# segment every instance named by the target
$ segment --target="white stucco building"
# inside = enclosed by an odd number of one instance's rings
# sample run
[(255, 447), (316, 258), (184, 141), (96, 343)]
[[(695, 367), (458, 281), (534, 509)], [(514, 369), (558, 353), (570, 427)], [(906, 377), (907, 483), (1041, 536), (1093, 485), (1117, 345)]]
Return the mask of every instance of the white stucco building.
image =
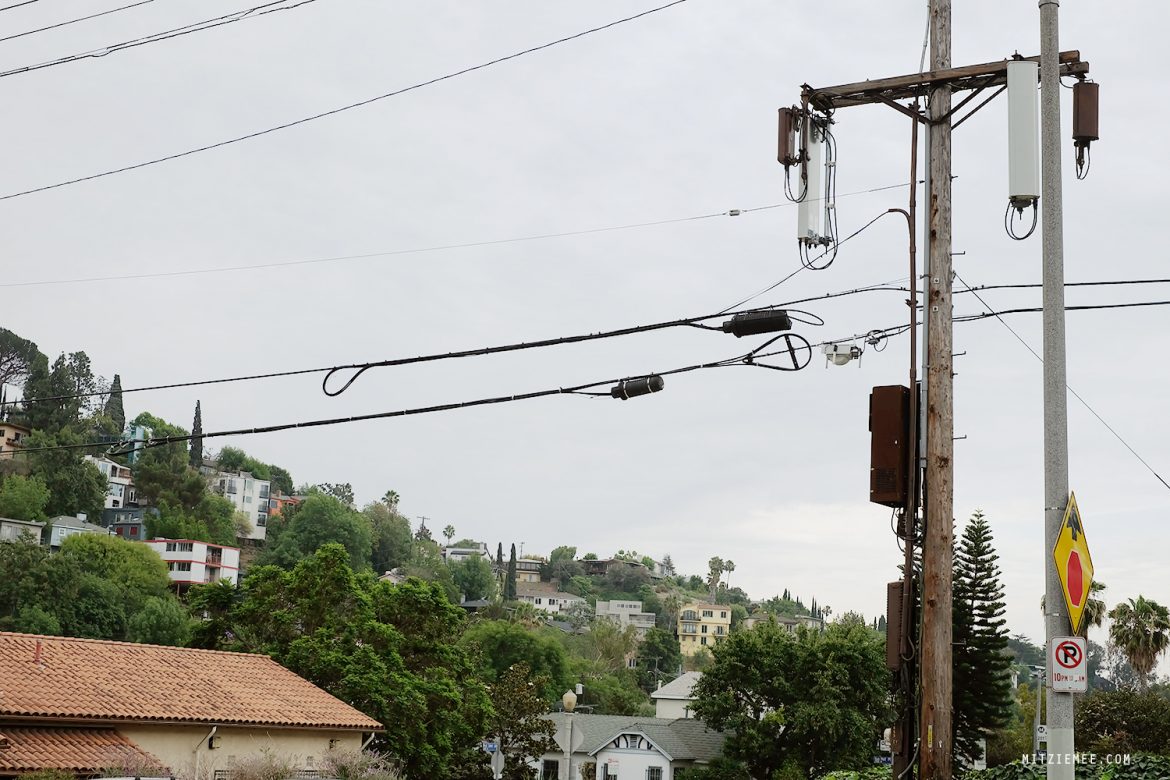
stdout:
[(107, 481), (107, 493), (104, 505), (104, 509), (113, 509), (125, 507), (138, 507), (138, 501), (131, 469), (107, 458), (98, 458), (88, 455), (83, 458), (99, 469)]
[(597, 601), (595, 607), (595, 613), (598, 618), (604, 618), (615, 622), (622, 627), (634, 626), (640, 638), (644, 637), (649, 630), (655, 626), (656, 614), (643, 611), (643, 605), (641, 601), (613, 601)]
[(194, 540), (153, 539), (144, 543), (160, 555), (167, 564), (171, 581), (181, 588), (196, 584), (207, 584), (226, 580), (234, 585), (238, 583), (240, 552), (238, 548)]
[(250, 472), (232, 472), (212, 471), (207, 475), (212, 489), (232, 502), (236, 509), (246, 514), (252, 529), (247, 537), (240, 537), (250, 540), (263, 541), (266, 537), (270, 492), (270, 481), (257, 479)]
[(99, 525), (88, 522), (85, 514), (80, 514), (76, 517), (66, 516), (60, 516), (52, 518), (48, 521), (50, 527), (49, 544), (52, 549), (58, 549), (64, 540), (70, 536), (83, 533), (90, 533), (107, 535), (111, 532)]
[(568, 593), (557, 590), (551, 583), (522, 583), (517, 585), (517, 600), (531, 604), (538, 610), (551, 614), (559, 614), (567, 611), (573, 607), (587, 603), (584, 598)]

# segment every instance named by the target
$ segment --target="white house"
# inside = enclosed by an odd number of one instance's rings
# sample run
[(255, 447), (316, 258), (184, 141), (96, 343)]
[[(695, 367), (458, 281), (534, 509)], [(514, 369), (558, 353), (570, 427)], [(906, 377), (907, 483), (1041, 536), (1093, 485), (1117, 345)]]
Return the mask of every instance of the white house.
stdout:
[(0, 541), (17, 541), (27, 533), (35, 543), (40, 544), (45, 523), (32, 521), (26, 521), (7, 518), (0, 518)]
[(473, 557), (482, 557), (490, 562), (491, 560), (487, 545), (481, 542), (474, 546), (454, 546), (442, 548), (442, 556), (445, 562), (449, 563), (454, 563), (461, 562)]
[(679, 770), (708, 764), (720, 756), (725, 738), (723, 733), (711, 730), (701, 721), (693, 719), (670, 719), (629, 716), (596, 715), (580, 712), (569, 716), (562, 712), (554, 712), (547, 716), (556, 726), (558, 734), (567, 734), (566, 721), (571, 716), (573, 731), (584, 736), (580, 747), (571, 754), (568, 768), (563, 751), (547, 753), (535, 762), (538, 779), (543, 780), (589, 777), (599, 780), (673, 780)]
[(692, 706), (694, 701), (693, 688), (702, 677), (702, 673), (692, 671), (683, 674), (674, 680), (662, 686), (649, 695), (655, 701), (656, 716), (660, 718), (676, 719), (681, 718), (693, 718)]
[(111, 509), (126, 507), (138, 507), (138, 502), (131, 469), (107, 458), (97, 458), (86, 454), (83, 459), (99, 469), (107, 481), (108, 488), (104, 508)]
[(144, 543), (160, 555), (167, 564), (171, 581), (180, 587), (226, 581), (234, 585), (238, 582), (240, 559), (240, 548), (218, 545), (207, 542), (192, 540), (153, 539)]
[(245, 512), (253, 529), (245, 539), (263, 541), (266, 537), (270, 492), (270, 481), (257, 479), (250, 472), (225, 472), (212, 470), (205, 467), (204, 472), (208, 477), (212, 489), (232, 502), (236, 509)]
[(109, 530), (99, 525), (88, 522), (85, 514), (80, 514), (76, 517), (60, 516), (52, 518), (47, 522), (50, 526), (49, 544), (51, 548), (55, 549), (59, 548), (64, 540), (70, 536), (83, 533), (92, 533), (106, 535), (110, 534)]
[(555, 586), (547, 583), (528, 583), (522, 582), (517, 585), (517, 600), (531, 604), (537, 609), (552, 614), (558, 614), (567, 611), (573, 607), (587, 603), (585, 599), (576, 595), (556, 590)]
[(644, 637), (649, 630), (654, 627), (656, 618), (655, 613), (643, 612), (643, 605), (641, 601), (597, 601), (595, 607), (595, 613), (598, 618), (604, 618), (615, 622), (623, 628), (630, 626), (634, 626), (640, 639)]

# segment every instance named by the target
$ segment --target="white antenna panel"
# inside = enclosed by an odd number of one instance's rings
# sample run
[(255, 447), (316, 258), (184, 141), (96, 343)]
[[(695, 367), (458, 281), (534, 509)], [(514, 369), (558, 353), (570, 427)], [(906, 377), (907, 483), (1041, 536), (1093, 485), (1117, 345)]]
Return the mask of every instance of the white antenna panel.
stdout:
[(1009, 158), (1009, 198), (1012, 205), (1019, 209), (1033, 204), (1039, 199), (1040, 189), (1038, 102), (1038, 63), (1031, 61), (1009, 61), (1007, 67)]

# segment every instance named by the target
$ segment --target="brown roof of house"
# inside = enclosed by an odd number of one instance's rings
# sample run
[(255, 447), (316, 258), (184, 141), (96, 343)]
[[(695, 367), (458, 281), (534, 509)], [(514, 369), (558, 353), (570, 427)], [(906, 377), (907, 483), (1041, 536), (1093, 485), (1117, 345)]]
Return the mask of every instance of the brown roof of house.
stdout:
[(0, 718), (16, 716), (91, 721), (234, 723), (309, 728), (381, 730), (381, 724), (276, 663), (268, 656), (163, 646), (0, 632)]
[(0, 731), (0, 772), (6, 773), (50, 769), (69, 770), (79, 772), (95, 773), (106, 769), (128, 767), (140, 773), (144, 770), (161, 772), (165, 769), (156, 758), (143, 751), (112, 728), (43, 728), (3, 727)]

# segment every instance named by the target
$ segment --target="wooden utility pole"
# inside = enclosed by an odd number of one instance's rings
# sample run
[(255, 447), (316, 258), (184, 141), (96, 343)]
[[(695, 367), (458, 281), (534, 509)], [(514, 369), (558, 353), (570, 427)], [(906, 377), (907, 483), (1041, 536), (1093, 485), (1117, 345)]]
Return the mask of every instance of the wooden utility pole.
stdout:
[[(952, 273), (951, 237), (952, 225), (951, 180), (951, 85), (943, 83), (931, 86), (929, 104), (930, 129), (928, 151), (930, 190), (928, 194), (929, 258), (927, 337), (926, 454), (921, 656), (920, 780), (950, 780), (952, 773), (952, 696), (953, 680), (952, 647), (953, 468)], [(931, 71), (947, 70), (951, 65), (951, 0), (930, 0)]]

